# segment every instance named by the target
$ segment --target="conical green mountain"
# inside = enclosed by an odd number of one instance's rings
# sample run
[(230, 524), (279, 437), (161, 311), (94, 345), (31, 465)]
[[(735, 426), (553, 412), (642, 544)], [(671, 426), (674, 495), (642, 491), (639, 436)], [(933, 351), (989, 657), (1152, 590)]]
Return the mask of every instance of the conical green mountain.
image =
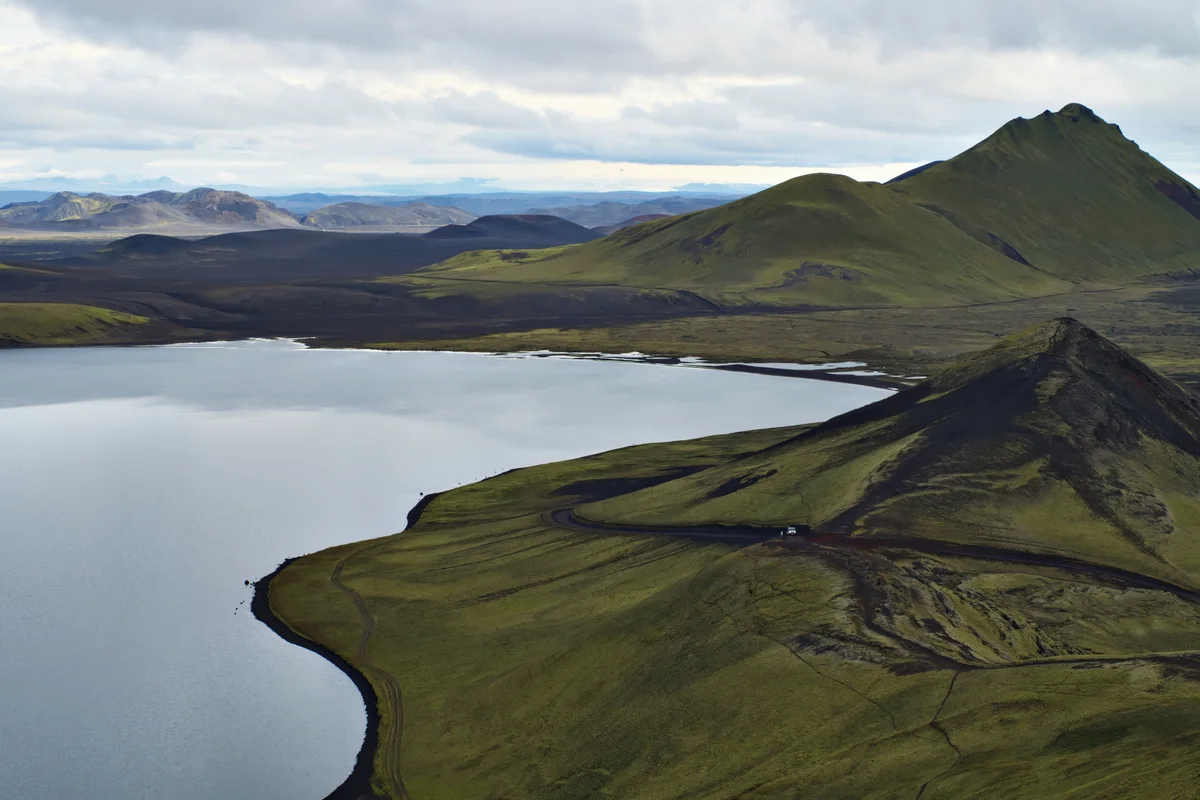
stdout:
[(838, 418), (792, 440), (704, 472), (579, 509), (583, 519), (624, 524), (810, 526), (813, 538), (904, 539), (1054, 556), (1130, 571), (1191, 588), (1200, 587), (1200, 400), (1078, 322), (1062, 318), (1019, 334), (911, 389)]
[(455, 288), (471, 292), (468, 280), (580, 286), (621, 286), (693, 292), (723, 307), (768, 306), (931, 306), (1003, 300), (1066, 291), (1078, 283), (1123, 283), (1154, 274), (1183, 273), (1200, 267), (1200, 192), (1086, 108), (1072, 103), (1059, 112), (1014, 120), (968, 151), (884, 185), (824, 174), (800, 177), (722, 207), (632, 227), (601, 240), (574, 248), (528, 253), (470, 253), (423, 271), (418, 280), (456, 279)]
[(1056, 114), (1048, 111), (1032, 119), (1016, 118), (967, 151), (891, 185), (896, 191), (962, 222), (965, 228), (982, 229), (1004, 240), (1032, 265), (1058, 276), (1079, 281), (1117, 281), (1153, 273), (1188, 271), (1200, 267), (1200, 195), (1196, 188), (1127, 139), (1116, 125), (1109, 124), (1083, 105), (1069, 104)]

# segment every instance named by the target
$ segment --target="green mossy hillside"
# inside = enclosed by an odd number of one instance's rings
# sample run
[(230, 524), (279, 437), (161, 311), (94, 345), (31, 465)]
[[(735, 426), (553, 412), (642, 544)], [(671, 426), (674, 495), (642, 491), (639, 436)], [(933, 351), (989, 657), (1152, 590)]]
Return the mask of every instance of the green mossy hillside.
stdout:
[(1083, 105), (1070, 104), (1057, 113), (1047, 112), (1031, 119), (1017, 118), (980, 143), (959, 155), (890, 186), (915, 201), (951, 213), (954, 217), (1000, 237), (1037, 268), (1073, 281), (1124, 281), (1151, 274), (1192, 272), (1200, 266), (1200, 194), (1195, 187), (1127, 139), (1116, 125), (1109, 124)]
[(141, 316), (93, 306), (64, 303), (0, 303), (0, 345), (51, 345), (93, 343), (102, 343), (118, 336), (129, 327), (148, 324), (151, 320)]
[(790, 441), (711, 470), (580, 509), (585, 518), (609, 523), (807, 525), (818, 535), (841, 537), (916, 538), (960, 545), (994, 547), (1049, 554), (1129, 570), (1193, 588), (1200, 588), (1200, 531), (1191, 526), (1200, 511), (1200, 400), (1080, 323), (1065, 318), (1027, 330), (892, 397), (834, 419)]

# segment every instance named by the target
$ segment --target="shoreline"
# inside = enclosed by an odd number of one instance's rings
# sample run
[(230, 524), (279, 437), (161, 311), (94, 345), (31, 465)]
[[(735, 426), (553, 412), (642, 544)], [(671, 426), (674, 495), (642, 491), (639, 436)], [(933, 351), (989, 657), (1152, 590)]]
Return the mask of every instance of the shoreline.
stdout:
[(380, 720), (375, 692), (369, 681), (348, 662), (336, 653), (298, 634), (277, 616), (270, 607), (269, 594), (271, 580), (301, 556), (285, 560), (272, 572), (256, 582), (250, 608), (253, 616), (286, 642), (310, 651), (323, 658), (348, 677), (360, 692), (366, 710), (366, 727), (363, 741), (351, 772), (339, 786), (326, 796), (323, 800), (378, 800), (371, 787), (374, 754), (378, 741), (378, 731)]
[[(271, 581), (290, 565), (304, 556), (299, 556), (285, 560), (272, 572), (255, 582), (250, 608), (253, 616), (286, 642), (314, 653), (323, 658), (348, 677), (360, 692), (366, 710), (366, 727), (362, 744), (357, 755), (353, 769), (343, 782), (322, 800), (381, 800), (374, 792), (371, 782), (374, 768), (374, 756), (378, 746), (380, 718), (376, 693), (368, 679), (344, 658), (333, 651), (297, 633), (273, 612), (269, 599)], [(425, 494), (407, 514), (405, 532), (415, 526), (426, 508), (440, 493)]]
[[(98, 348), (166, 348), (258, 342), (287, 342), (298, 345), (300, 350), (370, 353), (436, 353), (505, 358), (560, 358), (646, 365), (684, 367), (751, 374), (772, 377), (797, 378), (898, 391), (915, 385), (921, 381), (885, 373), (877, 376), (855, 375), (822, 368), (821, 364), (795, 363), (808, 369), (788, 369), (745, 361), (709, 361), (687, 362), (682, 357), (639, 353), (635, 358), (626, 354), (610, 354), (591, 351), (531, 352), (517, 351), (394, 349), (350, 345), (328, 346), (308, 344), (305, 338), (277, 337), (247, 337), (238, 339), (220, 338), (201, 338), (184, 340), (132, 342), (86, 342), (47, 344), (22, 343), (0, 344), (0, 351), (18, 350)], [(874, 369), (870, 364), (864, 364), (865, 369)]]

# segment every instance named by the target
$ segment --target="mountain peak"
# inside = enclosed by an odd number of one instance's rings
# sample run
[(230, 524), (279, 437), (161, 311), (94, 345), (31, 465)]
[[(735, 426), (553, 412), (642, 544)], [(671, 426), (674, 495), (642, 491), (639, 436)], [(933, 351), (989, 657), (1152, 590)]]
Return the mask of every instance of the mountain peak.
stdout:
[(1029, 371), (1035, 362), (1053, 362), (1061, 369), (1114, 372), (1122, 374), (1141, 373), (1143, 383), (1153, 374), (1149, 368), (1095, 331), (1074, 318), (1064, 316), (1036, 325), (1007, 337), (992, 347), (944, 370), (933, 377), (931, 383), (935, 391), (949, 391), (1000, 372)]
[(1079, 103), (1069, 103), (1056, 112), (1046, 110), (1032, 118), (1017, 117), (1003, 126), (981, 145), (994, 140), (998, 143), (1003, 141), (1037, 143), (1045, 136), (1070, 140), (1080, 136), (1104, 135), (1135, 147), (1121, 132), (1119, 126), (1109, 123), (1088, 107)]
[(1073, 317), (1062, 316), (1023, 330), (1006, 339), (996, 347), (1030, 350), (1044, 353), (1062, 353), (1084, 341), (1096, 344), (1108, 342), (1102, 336)]
[[(1072, 122), (1079, 122), (1083, 121), (1099, 123), (1105, 123), (1105, 120), (1100, 117), (1090, 108), (1080, 103), (1069, 103), (1058, 112), (1056, 116), (1063, 117)], [(1045, 114), (1051, 114), (1048, 110)]]

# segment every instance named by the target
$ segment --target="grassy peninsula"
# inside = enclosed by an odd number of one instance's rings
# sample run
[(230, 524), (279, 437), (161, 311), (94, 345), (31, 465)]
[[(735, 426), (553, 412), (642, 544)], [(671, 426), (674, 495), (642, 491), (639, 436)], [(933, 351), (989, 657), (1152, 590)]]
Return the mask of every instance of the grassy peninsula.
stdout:
[[(269, 605), (296, 633), (335, 651), (369, 679), (379, 700), (379, 735), (370, 790), (380, 798), (676, 798), (949, 798), (1186, 797), (1195, 785), (1200, 705), (1200, 400), (1086, 327), (1065, 319), (1034, 327), (885, 400), (811, 428), (779, 429), (635, 448), (514, 472), (435, 497), (406, 533), (305, 556), (282, 570), (269, 585)], [(785, 523), (801, 528), (796, 538), (776, 535)]]

